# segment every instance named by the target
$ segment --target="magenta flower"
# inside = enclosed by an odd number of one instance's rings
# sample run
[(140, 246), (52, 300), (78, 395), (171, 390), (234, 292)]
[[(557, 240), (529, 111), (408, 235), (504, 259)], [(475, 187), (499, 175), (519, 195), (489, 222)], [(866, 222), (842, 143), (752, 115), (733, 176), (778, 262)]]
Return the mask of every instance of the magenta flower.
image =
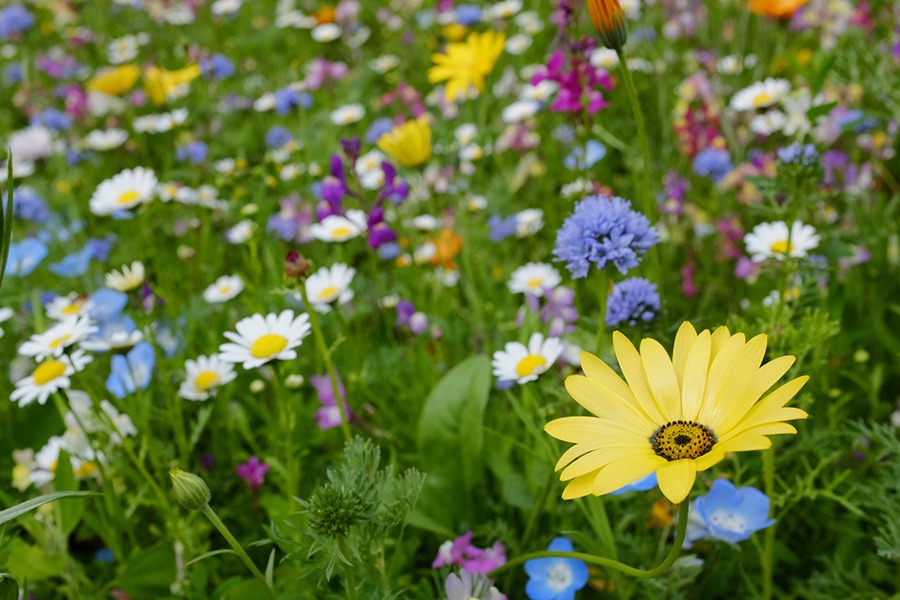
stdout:
[(501, 541), (496, 541), (491, 547), (484, 549), (478, 548), (471, 543), (473, 532), (469, 531), (453, 541), (448, 541), (442, 544), (437, 555), (432, 564), (432, 568), (438, 568), (444, 566), (459, 566), (472, 573), (481, 573), (486, 574), (506, 563), (505, 548)]
[[(326, 430), (335, 427), (340, 426), (342, 421), (341, 414), (330, 378), (327, 374), (323, 375), (314, 375), (310, 377), (310, 381), (315, 389), (319, 399), (323, 406), (316, 411), (315, 417), (318, 425), (321, 430)], [(341, 399), (341, 403), (345, 410), (348, 410), (347, 416), (349, 421), (353, 417), (353, 413), (349, 411), (345, 400), (346, 392), (343, 384), (338, 375), (338, 389)]]
[(236, 466), (235, 471), (238, 476), (243, 479), (254, 493), (262, 486), (266, 474), (271, 466), (259, 460), (256, 456), (252, 456), (244, 463)]
[(532, 86), (549, 79), (560, 85), (555, 100), (549, 107), (552, 112), (581, 112), (585, 110), (590, 116), (608, 105), (597, 87), (609, 90), (613, 87), (608, 74), (593, 67), (585, 55), (573, 53), (568, 60), (562, 50), (557, 50), (547, 63), (546, 69), (537, 73), (531, 80)]

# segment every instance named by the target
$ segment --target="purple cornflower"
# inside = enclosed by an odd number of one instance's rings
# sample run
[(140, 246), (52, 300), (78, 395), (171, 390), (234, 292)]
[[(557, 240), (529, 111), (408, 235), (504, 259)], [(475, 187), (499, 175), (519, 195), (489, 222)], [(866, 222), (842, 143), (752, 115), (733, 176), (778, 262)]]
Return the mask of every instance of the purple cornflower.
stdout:
[(246, 462), (236, 466), (235, 471), (238, 476), (245, 481), (250, 488), (254, 492), (260, 488), (264, 482), (265, 476), (271, 466), (261, 461), (255, 456), (251, 456)]
[(645, 251), (659, 242), (658, 230), (651, 226), (646, 216), (632, 209), (629, 201), (619, 197), (609, 197), (596, 195), (587, 197), (576, 205), (574, 210), (558, 231), (554, 252), (555, 260), (565, 262), (574, 279), (586, 277), (592, 262), (602, 269), (611, 262), (622, 275), (640, 263)]
[(505, 548), (501, 541), (496, 541), (491, 547), (483, 549), (474, 546), (471, 541), (473, 535), (472, 530), (452, 541), (448, 541), (442, 544), (437, 555), (432, 564), (432, 568), (438, 568), (449, 565), (459, 566), (471, 573), (479, 573), (486, 574), (506, 563)]
[(664, 199), (660, 206), (660, 212), (667, 214), (681, 215), (684, 211), (684, 203), (687, 191), (691, 190), (691, 186), (687, 179), (683, 178), (676, 171), (671, 171), (663, 178), (664, 195)]
[(712, 148), (706, 148), (697, 154), (693, 162), (693, 166), (694, 172), (698, 175), (710, 178), (712, 181), (717, 182), (724, 178), (734, 168), (727, 150), (722, 149)]
[(427, 315), (421, 312), (416, 310), (414, 305), (409, 300), (400, 300), (395, 308), (397, 319), (395, 326), (399, 328), (407, 327), (413, 334), (418, 335), (427, 329), (429, 324)]
[(280, 200), (280, 211), (270, 216), (266, 227), (268, 231), (273, 231), (283, 240), (301, 244), (309, 242), (313, 239), (309, 232), (309, 228), (312, 223), (312, 208), (307, 204), (302, 202), (299, 195), (295, 194)]
[(643, 278), (637, 277), (624, 280), (614, 285), (612, 293), (609, 297), (606, 315), (606, 326), (615, 327), (624, 322), (634, 327), (639, 322), (648, 322), (655, 317), (660, 308), (660, 299), (656, 285)]

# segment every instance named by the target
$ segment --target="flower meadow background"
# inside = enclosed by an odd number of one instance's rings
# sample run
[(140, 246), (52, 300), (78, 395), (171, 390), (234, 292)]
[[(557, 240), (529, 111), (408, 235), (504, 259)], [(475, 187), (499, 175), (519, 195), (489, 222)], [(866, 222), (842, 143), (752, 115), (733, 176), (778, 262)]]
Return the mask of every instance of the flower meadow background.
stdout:
[[(900, 308), (897, 129), (900, 110), (900, 8), (891, 0), (619, 0), (471, 3), (419, 0), (363, 1), (39, 0), (0, 4), (0, 136), (13, 157), (0, 182), (14, 204), (4, 223), (12, 238), (0, 293), (0, 470), (2, 512), (0, 598), (36, 598), (590, 598), (890, 598), (900, 593)], [(774, 437), (771, 450), (734, 453), (696, 475), (686, 522), (652, 476), (609, 495), (571, 498), (554, 465), (574, 460), (552, 420), (586, 413), (568, 393), (586, 350), (619, 371), (623, 339), (656, 339), (669, 354), (685, 320), (697, 329), (767, 336), (767, 358), (797, 357), (784, 380), (810, 376), (792, 402), (796, 435)], [(514, 558), (545, 549), (611, 558), (647, 571), (670, 555), (675, 563), (648, 579), (570, 557)], [(42, 493), (96, 492), (47, 503)], [(651, 388), (666, 373), (645, 367)], [(782, 422), (761, 434), (791, 432)], [(677, 529), (685, 542), (670, 553)]]

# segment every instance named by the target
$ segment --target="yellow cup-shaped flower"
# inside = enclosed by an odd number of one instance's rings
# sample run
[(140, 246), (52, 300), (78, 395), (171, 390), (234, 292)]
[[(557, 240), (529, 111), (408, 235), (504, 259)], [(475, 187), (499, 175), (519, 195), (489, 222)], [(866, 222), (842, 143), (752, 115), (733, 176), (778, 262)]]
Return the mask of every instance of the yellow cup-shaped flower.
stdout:
[(189, 83), (201, 75), (201, 68), (197, 65), (190, 65), (182, 69), (171, 71), (154, 66), (147, 67), (144, 72), (144, 84), (146, 93), (153, 102), (159, 105), (165, 103), (173, 91), (180, 86)]
[(407, 167), (415, 167), (427, 161), (432, 156), (431, 129), (428, 120), (423, 116), (394, 127), (391, 131), (384, 134), (377, 140), (377, 146), (400, 164)]
[(624, 44), (627, 38), (624, 14), (618, 0), (587, 0), (588, 10), (591, 22), (604, 44), (608, 47), (614, 49), (620, 49)]
[(107, 69), (102, 70), (87, 82), (86, 86), (89, 91), (94, 91), (103, 93), (112, 96), (120, 96), (131, 90), (140, 76), (140, 71), (139, 67), (133, 64), (125, 64), (115, 68)]
[(800, 8), (809, 2), (809, 0), (750, 0), (749, 4), (749, 8), (751, 12), (775, 19), (784, 19), (789, 18)]
[(572, 398), (595, 416), (574, 416), (557, 419), (547, 424), (544, 429), (555, 438), (575, 444), (564, 453), (557, 464), (562, 480), (569, 482), (562, 495), (566, 499), (606, 494), (655, 472), (661, 492), (673, 503), (680, 503), (688, 497), (698, 471), (706, 470), (722, 460), (727, 452), (761, 450), (772, 446), (767, 435), (797, 432), (787, 421), (806, 418), (804, 410), (785, 406), (809, 379), (801, 375), (762, 397), (794, 364), (794, 356), (782, 356), (762, 365), (768, 337), (759, 335), (747, 341), (743, 333), (732, 335), (725, 327), (699, 333), (687, 322), (678, 330), (671, 359), (657, 340), (643, 339), (639, 352), (625, 336), (616, 331), (613, 336), (614, 348), (624, 379), (594, 355), (583, 352), (581, 358), (584, 374), (567, 377), (566, 388)]

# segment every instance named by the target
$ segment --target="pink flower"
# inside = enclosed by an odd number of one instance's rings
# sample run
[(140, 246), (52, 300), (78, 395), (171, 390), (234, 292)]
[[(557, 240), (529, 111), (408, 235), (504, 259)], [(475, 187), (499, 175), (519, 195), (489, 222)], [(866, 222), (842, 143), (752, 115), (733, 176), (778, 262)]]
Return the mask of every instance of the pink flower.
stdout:
[(253, 492), (259, 489), (264, 482), (265, 475), (269, 470), (270, 466), (266, 463), (262, 462), (255, 456), (251, 456), (246, 463), (240, 464), (236, 466), (235, 471), (238, 476), (244, 480)]
[(505, 548), (501, 541), (496, 541), (490, 548), (482, 549), (475, 546), (471, 543), (473, 532), (469, 531), (453, 541), (448, 541), (441, 545), (439, 552), (432, 564), (433, 569), (445, 566), (460, 566), (469, 572), (486, 574), (506, 563)]

